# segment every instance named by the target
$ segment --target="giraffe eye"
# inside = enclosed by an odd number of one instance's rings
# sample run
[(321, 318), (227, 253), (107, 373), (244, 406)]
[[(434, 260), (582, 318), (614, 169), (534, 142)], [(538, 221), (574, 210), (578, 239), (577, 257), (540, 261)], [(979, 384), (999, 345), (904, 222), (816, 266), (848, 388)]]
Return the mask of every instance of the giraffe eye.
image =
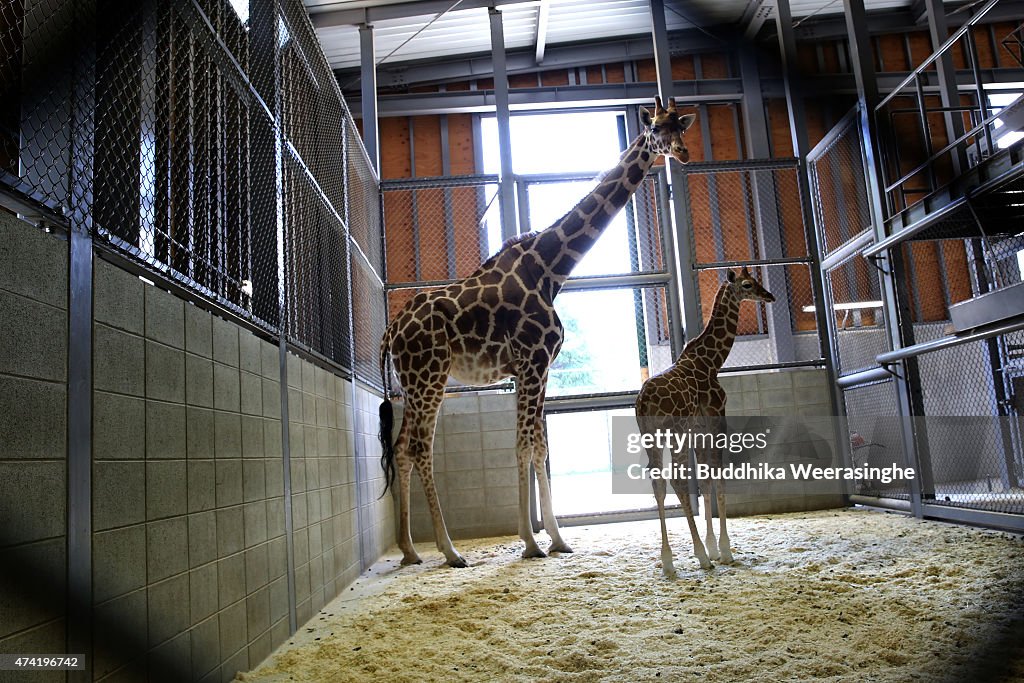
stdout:
[(749, 289), (752, 287), (752, 283), (749, 281), (745, 281), (740, 285), (745, 289)]
[(658, 124), (652, 124), (651, 129), (652, 133), (658, 133), (660, 128)]

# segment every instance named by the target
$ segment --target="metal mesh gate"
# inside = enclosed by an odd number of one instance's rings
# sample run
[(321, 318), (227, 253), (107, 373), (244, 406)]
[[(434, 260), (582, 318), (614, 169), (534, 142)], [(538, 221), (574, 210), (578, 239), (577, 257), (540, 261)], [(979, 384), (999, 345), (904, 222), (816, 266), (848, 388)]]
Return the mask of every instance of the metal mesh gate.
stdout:
[[(828, 307), (832, 308), (833, 348), (851, 434), (851, 453), (857, 464), (870, 463), (872, 456), (890, 461), (905, 458), (919, 470), (917, 486), (872, 486), (860, 493), (871, 496), (914, 500), (928, 515), (947, 516), (950, 508), (1024, 514), (1023, 461), (1021, 434), (1022, 408), (1015, 399), (1024, 393), (1023, 331), (969, 340), (951, 336), (949, 306), (984, 292), (988, 282), (1020, 279), (1015, 257), (1020, 245), (1012, 239), (996, 245), (996, 263), (985, 263), (981, 239), (939, 239), (906, 242), (899, 246), (904, 278), (894, 285), (905, 295), (907, 312), (901, 337), (914, 340), (913, 353), (889, 352), (891, 335), (883, 311), (883, 278), (889, 275), (861, 256), (861, 250), (875, 240), (866, 184), (858, 109), (846, 116), (808, 156), (816, 223), (820, 241)], [(906, 407), (901, 407), (896, 383), (889, 371), (908, 382)], [(904, 453), (910, 443), (915, 452)]]
[(822, 364), (822, 355), (812, 283), (811, 260), (807, 246), (796, 159), (690, 163), (684, 167), (687, 216), (694, 254), (692, 264), (702, 321), (709, 319), (717, 291), (726, 276), (727, 269), (747, 266), (760, 276), (763, 285), (776, 296), (777, 303), (770, 308), (763, 305), (741, 307), (736, 343), (725, 366), (726, 370)]

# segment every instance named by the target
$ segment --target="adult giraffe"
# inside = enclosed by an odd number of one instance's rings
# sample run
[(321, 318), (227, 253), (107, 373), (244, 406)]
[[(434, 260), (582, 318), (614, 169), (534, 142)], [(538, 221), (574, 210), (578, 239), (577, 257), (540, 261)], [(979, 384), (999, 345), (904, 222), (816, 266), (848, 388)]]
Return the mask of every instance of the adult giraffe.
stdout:
[(640, 115), (643, 131), (620, 157), (618, 164), (600, 177), (597, 187), (549, 228), (510, 239), (470, 277), (443, 288), (417, 294), (395, 317), (382, 338), (380, 357), (383, 384), (388, 387), (386, 361), (390, 351), (406, 403), (403, 422), (396, 442), (392, 446), (393, 411), (387, 397), (380, 407), (380, 432), (387, 491), (398, 474), (400, 527), (398, 539), (403, 565), (421, 562), (412, 542), (410, 528), (410, 482), (413, 466), (418, 470), (432, 517), (437, 546), (452, 567), (466, 567), (466, 561), (453, 547), (442, 515), (432, 473), (432, 446), (437, 416), (449, 375), (469, 385), (483, 385), (514, 376), (517, 390), (517, 452), (519, 499), (519, 534), (525, 544), (523, 557), (544, 557), (532, 534), (529, 509), (529, 465), (534, 463), (545, 528), (551, 539), (550, 551), (573, 552), (560, 535), (553, 511), (546, 469), (547, 447), (543, 425), (543, 407), (548, 371), (561, 346), (564, 332), (552, 303), (571, 272), (638, 187), (658, 157), (665, 153), (684, 163), (690, 159), (682, 137), (696, 115), (679, 113), (671, 98), (667, 110), (657, 98), (654, 115), (641, 106)]

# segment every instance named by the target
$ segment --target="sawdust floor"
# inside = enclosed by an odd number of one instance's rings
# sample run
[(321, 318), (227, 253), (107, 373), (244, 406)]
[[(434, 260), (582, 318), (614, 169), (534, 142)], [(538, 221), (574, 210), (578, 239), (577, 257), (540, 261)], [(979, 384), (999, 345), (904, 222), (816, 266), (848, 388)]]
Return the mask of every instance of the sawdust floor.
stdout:
[(238, 680), (263, 683), (290, 681), (643, 681), (1024, 681), (1024, 541), (1020, 536), (913, 519), (901, 514), (851, 509), (735, 519), (729, 528), (737, 563), (702, 572), (691, 554), (684, 519), (668, 520), (679, 578), (664, 580), (659, 569), (660, 544), (657, 521), (567, 528), (563, 535), (577, 552), (544, 559), (521, 561), (519, 538), (505, 537), (455, 543), (473, 566), (458, 571), (442, 566), (442, 555), (419, 545), (425, 564), (400, 569), (398, 551), (388, 555), (308, 623), (254, 672), (239, 674)]

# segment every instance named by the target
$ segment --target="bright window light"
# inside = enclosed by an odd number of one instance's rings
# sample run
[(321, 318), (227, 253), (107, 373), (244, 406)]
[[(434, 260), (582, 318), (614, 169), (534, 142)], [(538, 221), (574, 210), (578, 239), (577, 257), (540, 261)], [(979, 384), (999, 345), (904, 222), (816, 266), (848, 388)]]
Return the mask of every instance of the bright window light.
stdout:
[[(997, 114), (1017, 100), (1024, 92), (1024, 83), (1013, 83), (1011, 84), (1001, 84), (1000, 90), (994, 91), (989, 90), (988, 97), (989, 105), (993, 110), (992, 114)], [(1001, 134), (996, 133), (996, 146), (1003, 150), (1024, 137), (1024, 131), (1005, 131)], [(997, 118), (994, 123), (993, 129), (997, 131), (1004, 126), (1004, 122)]]
[(249, 18), (249, 0), (229, 0), (232, 7), (243, 24), (247, 23)]
[[(833, 304), (833, 310), (842, 311), (878, 308), (882, 308), (884, 302), (880, 301), (864, 301), (860, 302), (850, 302)], [(803, 312), (813, 312), (817, 309), (812, 305), (802, 307)]]

